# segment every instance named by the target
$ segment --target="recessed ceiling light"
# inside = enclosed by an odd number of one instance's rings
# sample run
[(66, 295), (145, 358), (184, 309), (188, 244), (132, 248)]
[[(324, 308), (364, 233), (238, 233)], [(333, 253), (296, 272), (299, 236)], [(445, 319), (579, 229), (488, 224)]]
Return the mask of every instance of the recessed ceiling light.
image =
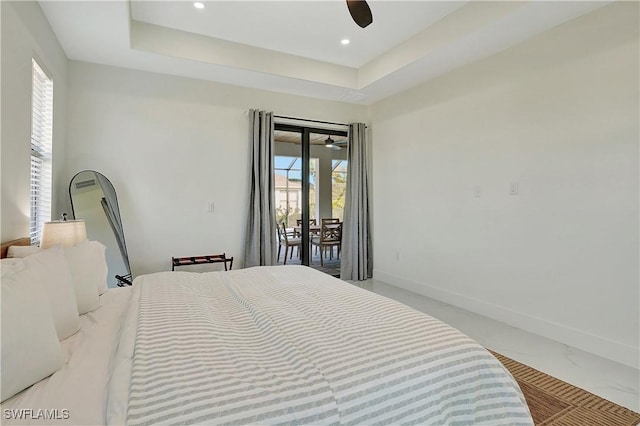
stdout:
[(205, 7), (205, 5), (201, 2), (194, 2), (193, 5), (196, 9), (204, 9)]
[(344, 45), (348, 45), (350, 42), (350, 40), (346, 38), (344, 38), (341, 40), (341, 44)]

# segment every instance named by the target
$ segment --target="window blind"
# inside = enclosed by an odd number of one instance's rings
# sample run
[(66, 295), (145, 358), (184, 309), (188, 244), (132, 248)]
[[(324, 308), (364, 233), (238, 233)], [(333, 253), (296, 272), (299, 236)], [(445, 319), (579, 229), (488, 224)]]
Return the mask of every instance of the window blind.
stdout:
[(31, 201), (30, 214), (30, 237), (32, 245), (39, 244), (43, 224), (51, 219), (52, 156), (53, 99), (53, 82), (42, 69), (34, 58), (32, 64), (32, 115), (31, 138), (31, 172), (30, 197)]

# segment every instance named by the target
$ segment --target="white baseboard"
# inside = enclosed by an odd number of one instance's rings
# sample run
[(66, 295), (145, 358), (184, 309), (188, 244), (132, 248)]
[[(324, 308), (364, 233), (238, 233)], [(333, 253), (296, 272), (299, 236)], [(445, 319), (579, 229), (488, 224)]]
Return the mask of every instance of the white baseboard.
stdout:
[(638, 369), (640, 368), (640, 350), (631, 346), (553, 322), (525, 314), (481, 300), (476, 299), (457, 293), (431, 286), (378, 270), (373, 270), (373, 276), (376, 281), (380, 281), (478, 314), (533, 333), (574, 347), (622, 364)]

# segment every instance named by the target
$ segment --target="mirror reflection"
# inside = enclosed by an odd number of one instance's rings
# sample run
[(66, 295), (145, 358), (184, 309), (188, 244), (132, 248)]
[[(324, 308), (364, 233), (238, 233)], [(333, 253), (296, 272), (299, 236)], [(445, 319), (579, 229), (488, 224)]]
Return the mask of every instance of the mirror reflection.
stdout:
[(121, 218), (115, 189), (109, 180), (101, 173), (91, 170), (85, 170), (75, 175), (70, 182), (69, 191), (74, 219), (84, 219), (86, 226), (88, 239), (98, 241), (106, 246), (106, 259), (108, 267), (108, 278), (107, 283), (109, 287), (116, 287), (121, 280), (116, 279), (116, 275), (130, 279), (131, 273), (125, 241)]

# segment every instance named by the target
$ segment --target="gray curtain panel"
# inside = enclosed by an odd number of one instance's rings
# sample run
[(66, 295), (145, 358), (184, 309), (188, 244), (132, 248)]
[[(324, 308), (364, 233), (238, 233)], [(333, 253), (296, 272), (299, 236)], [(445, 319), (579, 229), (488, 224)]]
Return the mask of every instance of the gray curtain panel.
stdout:
[(273, 158), (274, 144), (273, 136), (274, 130), (273, 113), (256, 110), (249, 110), (249, 140), (251, 148), (250, 169), (250, 194), (249, 207), (244, 254), (244, 262), (246, 267), (276, 264), (276, 237), (274, 199), (274, 162)]
[(369, 181), (367, 145), (366, 140), (366, 127), (362, 122), (349, 125), (348, 166), (347, 183), (346, 187), (342, 243), (341, 278), (347, 280), (365, 280), (371, 277), (373, 268), (370, 232), (370, 219), (368, 194), (369, 190), (368, 185)]

